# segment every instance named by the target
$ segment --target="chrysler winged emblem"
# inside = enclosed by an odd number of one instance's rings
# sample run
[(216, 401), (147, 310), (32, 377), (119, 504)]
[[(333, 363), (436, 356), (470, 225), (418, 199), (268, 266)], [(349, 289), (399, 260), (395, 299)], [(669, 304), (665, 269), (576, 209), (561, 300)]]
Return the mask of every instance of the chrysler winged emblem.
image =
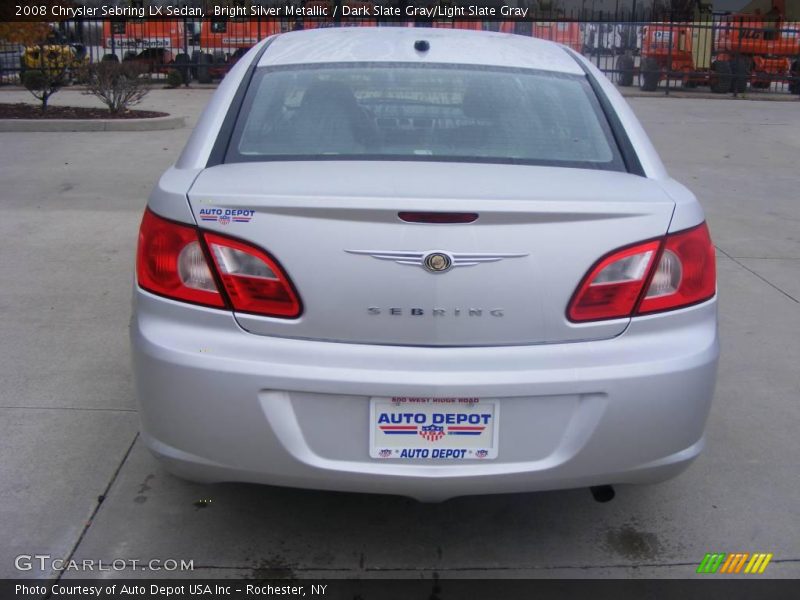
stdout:
[(389, 251), (367, 250), (345, 250), (345, 252), (358, 255), (366, 255), (381, 260), (387, 260), (401, 264), (421, 267), (432, 273), (443, 273), (449, 271), (451, 268), (473, 266), (484, 263), (500, 261), (507, 258), (515, 258), (527, 256), (527, 253), (455, 253), (441, 250), (419, 251)]

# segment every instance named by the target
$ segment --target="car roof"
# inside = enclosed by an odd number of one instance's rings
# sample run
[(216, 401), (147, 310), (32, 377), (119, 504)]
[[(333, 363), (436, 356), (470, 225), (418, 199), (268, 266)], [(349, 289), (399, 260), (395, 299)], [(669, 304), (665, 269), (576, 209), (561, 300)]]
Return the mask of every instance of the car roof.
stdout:
[[(317, 63), (367, 62), (404, 62), (461, 64), (526, 68), (580, 75), (584, 74), (582, 68), (562, 45), (526, 36), (491, 32), (452, 29), (397, 27), (338, 27), (297, 31), (278, 35), (262, 56), (258, 66), (266, 66)], [(428, 51), (420, 52), (414, 49), (416, 40), (426, 40), (430, 46)]]

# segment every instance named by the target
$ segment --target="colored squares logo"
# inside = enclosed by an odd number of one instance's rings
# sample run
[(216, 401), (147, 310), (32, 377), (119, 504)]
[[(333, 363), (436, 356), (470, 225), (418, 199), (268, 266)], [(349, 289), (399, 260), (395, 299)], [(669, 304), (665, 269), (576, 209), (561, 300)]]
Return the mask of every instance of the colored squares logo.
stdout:
[(717, 573), (724, 574), (762, 574), (773, 557), (773, 553), (707, 553), (698, 567), (696, 572), (702, 574), (713, 574)]

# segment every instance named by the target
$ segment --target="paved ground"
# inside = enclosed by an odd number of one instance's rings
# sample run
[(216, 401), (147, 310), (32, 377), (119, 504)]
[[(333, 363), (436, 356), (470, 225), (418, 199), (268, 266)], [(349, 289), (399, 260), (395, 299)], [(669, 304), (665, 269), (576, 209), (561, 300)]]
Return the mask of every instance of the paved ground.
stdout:
[[(83, 559), (194, 559), (195, 576), (400, 576), (649, 577), (688, 577), (706, 551), (774, 552), (768, 576), (800, 577), (800, 435), (800, 371), (800, 209), (797, 158), (800, 154), (800, 107), (792, 103), (650, 98), (631, 101), (673, 174), (693, 187), (704, 202), (718, 249), (723, 351), (718, 389), (708, 428), (708, 449), (686, 474), (672, 481), (648, 488), (621, 488), (612, 504), (595, 504), (586, 490), (452, 500), (440, 505), (422, 505), (403, 498), (326, 493), (241, 485), (199, 486), (168, 476), (139, 444), (127, 346), (129, 292), (138, 219), (153, 181), (177, 155), (190, 129), (145, 133), (2, 133), (0, 139), (3, 186), (0, 195), (0, 372), (0, 518), (5, 536), (0, 549), (0, 577), (37, 576), (41, 571), (16, 572), (13, 557), (24, 553)], [(211, 91), (155, 91), (143, 106), (187, 114), (191, 123)], [(57, 102), (76, 103), (90, 101), (73, 90), (56, 95)], [(25, 92), (0, 91), (0, 103), (25, 98)]]

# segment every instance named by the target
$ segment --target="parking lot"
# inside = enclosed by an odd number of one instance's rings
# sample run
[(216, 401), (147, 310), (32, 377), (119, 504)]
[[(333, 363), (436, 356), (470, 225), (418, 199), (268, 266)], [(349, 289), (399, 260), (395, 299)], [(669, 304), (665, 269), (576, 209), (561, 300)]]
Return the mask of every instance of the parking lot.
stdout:
[[(41, 554), (80, 560), (193, 560), (193, 573), (123, 571), (102, 576), (307, 577), (691, 577), (706, 552), (769, 552), (775, 555), (763, 577), (800, 577), (800, 369), (800, 104), (725, 99), (631, 98), (631, 102), (673, 176), (691, 187), (703, 203), (718, 252), (722, 358), (705, 451), (683, 476), (654, 487), (619, 487), (614, 502), (596, 504), (587, 490), (461, 498), (441, 504), (421, 504), (405, 498), (307, 491), (235, 484), (207, 486), (184, 482), (165, 473), (137, 439), (137, 413), (131, 382), (127, 336), (134, 251), (139, 220), (152, 183), (177, 156), (211, 90), (155, 90), (141, 107), (186, 115), (188, 127), (168, 132), (0, 133), (0, 163), (4, 175), (0, 204), (0, 372), (0, 519), (6, 533), (0, 552), (1, 577), (56, 577), (51, 567), (16, 570), (15, 556)], [(77, 90), (64, 90), (54, 101), (75, 104), (88, 102)], [(27, 100), (26, 92), (2, 90), (0, 102)]]

